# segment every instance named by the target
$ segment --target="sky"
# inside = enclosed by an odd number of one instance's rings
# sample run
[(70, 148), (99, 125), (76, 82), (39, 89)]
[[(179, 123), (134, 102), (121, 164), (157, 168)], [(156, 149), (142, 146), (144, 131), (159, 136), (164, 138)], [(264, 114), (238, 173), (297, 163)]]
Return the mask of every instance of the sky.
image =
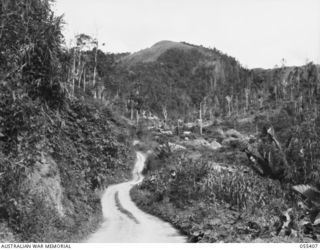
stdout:
[(286, 65), (304, 65), (308, 60), (320, 64), (320, 0), (56, 0), (54, 8), (57, 14), (64, 14), (65, 25), (63, 30), (68, 46), (75, 34), (84, 33), (98, 38), (100, 44), (105, 43), (104, 51), (112, 53), (125, 52), (135, 52), (149, 47), (162, 40), (181, 41), (212, 48), (214, 47), (227, 54), (234, 57), (244, 66), (250, 68), (272, 68), (276, 65), (280, 65), (282, 57), (286, 60)]

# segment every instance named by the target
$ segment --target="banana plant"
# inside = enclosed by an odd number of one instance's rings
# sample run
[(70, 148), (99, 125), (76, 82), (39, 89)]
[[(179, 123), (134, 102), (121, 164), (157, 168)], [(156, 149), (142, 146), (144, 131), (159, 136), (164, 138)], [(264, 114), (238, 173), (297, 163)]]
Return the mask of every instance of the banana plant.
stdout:
[(296, 185), (292, 187), (292, 189), (300, 194), (306, 199), (309, 201), (310, 206), (306, 208), (310, 215), (310, 219), (313, 225), (320, 225), (320, 191), (316, 188), (310, 185)]

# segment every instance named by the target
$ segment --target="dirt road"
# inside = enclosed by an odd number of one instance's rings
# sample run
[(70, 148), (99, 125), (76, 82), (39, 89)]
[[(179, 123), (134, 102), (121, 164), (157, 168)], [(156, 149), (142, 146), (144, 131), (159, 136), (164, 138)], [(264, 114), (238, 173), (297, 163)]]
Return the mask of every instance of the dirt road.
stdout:
[(104, 220), (100, 228), (97, 232), (90, 236), (87, 242), (89, 243), (124, 242), (129, 242), (170, 243), (181, 243), (186, 242), (185, 237), (179, 235), (179, 234), (170, 224), (163, 221), (140, 210), (131, 199), (129, 194), (132, 187), (143, 180), (142, 171), (145, 163), (146, 157), (143, 153), (137, 151), (137, 159), (132, 174), (132, 181), (127, 182), (111, 186), (107, 188), (102, 198), (102, 205)]

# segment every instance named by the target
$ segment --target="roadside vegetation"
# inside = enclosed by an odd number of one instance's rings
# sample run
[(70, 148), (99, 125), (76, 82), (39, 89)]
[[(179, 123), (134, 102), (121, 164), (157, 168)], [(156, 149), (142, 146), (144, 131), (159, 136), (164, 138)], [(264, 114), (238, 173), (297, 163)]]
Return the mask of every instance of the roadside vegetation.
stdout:
[[(318, 198), (305, 196), (292, 188), (299, 184), (307, 184), (306, 187), (319, 187), (318, 168), (318, 147), (319, 139), (315, 125), (318, 120), (299, 121), (294, 114), (283, 108), (270, 113), (268, 118), (261, 113), (250, 119), (236, 119), (231, 117), (226, 119), (220, 124), (214, 124), (204, 128), (202, 136), (199, 135), (199, 126), (192, 135), (188, 135), (190, 139), (186, 141), (184, 136), (155, 134), (154, 138), (160, 142), (147, 162), (144, 182), (131, 191), (131, 196), (138, 206), (149, 213), (156, 215), (171, 223), (183, 233), (188, 236), (189, 242), (307, 242), (318, 241), (320, 232), (318, 223), (319, 209), (316, 204)], [(272, 152), (268, 157), (269, 168), (282, 167), (284, 172), (283, 177), (277, 176), (269, 176), (262, 172), (257, 172), (256, 168), (259, 164), (252, 162), (244, 150), (249, 148), (253, 152), (261, 150), (265, 152)], [(277, 137), (283, 146), (283, 156), (275, 146), (263, 143), (260, 139), (262, 131), (265, 126), (274, 128)], [(209, 145), (220, 145), (216, 149), (212, 149)], [(287, 165), (282, 164), (283, 158), (287, 159)], [(167, 147), (168, 143), (176, 147)]]
[(101, 220), (100, 190), (110, 184), (123, 181), (130, 177), (130, 163), (134, 160), (130, 145), (127, 123), (103, 104), (82, 92), (69, 96), (69, 83), (64, 81), (64, 50), (62, 46), (63, 38), (61, 34), (62, 17), (55, 17), (51, 10), (51, 1), (34, 0), (30, 1), (4, 1), (0, 2), (1, 29), (0, 48), (0, 193), (0, 242), (78, 242), (95, 229)]

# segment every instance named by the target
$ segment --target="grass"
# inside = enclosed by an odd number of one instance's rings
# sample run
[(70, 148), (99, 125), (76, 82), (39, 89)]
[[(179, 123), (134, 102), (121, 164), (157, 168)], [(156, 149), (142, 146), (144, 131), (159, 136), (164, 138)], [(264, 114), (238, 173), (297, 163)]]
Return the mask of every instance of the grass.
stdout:
[[(150, 167), (142, 184), (133, 188), (131, 192), (131, 197), (140, 208), (169, 222), (187, 236), (190, 242), (300, 242), (313, 241), (303, 236), (301, 231), (297, 230), (297, 236), (292, 235), (288, 237), (284, 235), (284, 230), (279, 230), (280, 216), (290, 207), (294, 206), (294, 215), (297, 220), (300, 212), (291, 201), (292, 194), (285, 191), (278, 181), (262, 178), (255, 175), (248, 167), (244, 166), (244, 160), (240, 154), (232, 149), (224, 150), (213, 152), (202, 150), (200, 158), (193, 159), (189, 151), (174, 154)], [(226, 166), (226, 169), (218, 170), (214, 166), (217, 162), (221, 165)], [(176, 174), (175, 178), (171, 176), (173, 170)]]

